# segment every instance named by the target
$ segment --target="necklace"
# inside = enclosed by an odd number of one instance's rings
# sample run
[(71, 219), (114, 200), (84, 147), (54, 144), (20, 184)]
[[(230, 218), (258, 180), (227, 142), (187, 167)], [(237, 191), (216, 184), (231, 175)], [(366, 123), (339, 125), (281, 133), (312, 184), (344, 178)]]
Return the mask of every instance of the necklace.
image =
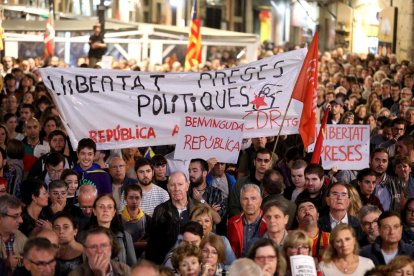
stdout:
[[(340, 270), (347, 274), (354, 266), (357, 262), (355, 262), (355, 256), (352, 261), (348, 262), (347, 261), (343, 259), (343, 262), (339, 260), (336, 261), (336, 264), (339, 270)], [(343, 263), (344, 261), (344, 265)]]

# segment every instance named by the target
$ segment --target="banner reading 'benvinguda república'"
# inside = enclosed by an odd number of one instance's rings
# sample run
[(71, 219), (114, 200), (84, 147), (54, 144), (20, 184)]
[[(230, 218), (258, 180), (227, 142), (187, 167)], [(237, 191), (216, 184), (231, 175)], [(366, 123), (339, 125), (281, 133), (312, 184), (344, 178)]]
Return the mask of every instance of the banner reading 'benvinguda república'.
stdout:
[[(226, 70), (197, 73), (159, 73), (79, 68), (44, 68), (40, 70), (44, 83), (51, 92), (60, 112), (72, 144), (76, 149), (79, 140), (88, 136), (96, 142), (99, 149), (108, 149), (175, 144), (181, 118), (187, 115), (194, 115), (244, 120), (243, 137), (248, 138), (262, 136), (275, 136), (278, 131), (295, 83), (306, 53), (306, 49), (299, 49)], [(298, 125), (302, 108), (301, 104), (293, 101), (284, 123), (282, 134), (291, 134), (298, 133)]]

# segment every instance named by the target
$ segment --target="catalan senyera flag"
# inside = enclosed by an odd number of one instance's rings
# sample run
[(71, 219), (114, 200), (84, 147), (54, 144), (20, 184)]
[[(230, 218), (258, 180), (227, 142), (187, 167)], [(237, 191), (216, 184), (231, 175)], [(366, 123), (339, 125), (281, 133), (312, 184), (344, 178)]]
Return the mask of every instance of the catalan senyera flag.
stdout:
[(192, 19), (190, 26), (189, 43), (187, 49), (185, 60), (185, 70), (187, 71), (192, 68), (192, 67), (201, 63), (201, 37), (200, 18), (198, 14), (198, 9), (197, 0), (194, 0)]
[(55, 35), (54, 20), (53, 5), (51, 5), (49, 11), (49, 13), (45, 31), (44, 36), (45, 50), (44, 54), (44, 58), (46, 58), (49, 56), (53, 56), (54, 54), (54, 41)]
[(319, 133), (317, 138), (312, 156), (310, 163), (313, 164), (319, 164), (320, 162), (320, 158), (322, 150), (323, 143), (324, 141), (328, 116), (330, 112), (330, 106), (328, 105), (323, 118)]
[(299, 126), (299, 133), (301, 136), (305, 149), (315, 141), (316, 133), (316, 109), (318, 78), (318, 33), (315, 34), (309, 48), (300, 72), (292, 93), (292, 98), (302, 102), (303, 104), (303, 108)]

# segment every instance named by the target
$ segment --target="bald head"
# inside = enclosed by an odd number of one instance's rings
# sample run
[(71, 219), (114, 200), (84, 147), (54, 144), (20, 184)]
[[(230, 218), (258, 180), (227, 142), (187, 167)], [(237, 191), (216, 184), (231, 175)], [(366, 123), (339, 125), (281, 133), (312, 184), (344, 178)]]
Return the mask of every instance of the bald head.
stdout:
[(82, 185), (79, 189), (79, 194), (78, 198), (79, 206), (85, 215), (89, 217), (92, 215), (93, 209), (93, 204), (97, 197), (97, 190), (95, 186), (93, 185)]

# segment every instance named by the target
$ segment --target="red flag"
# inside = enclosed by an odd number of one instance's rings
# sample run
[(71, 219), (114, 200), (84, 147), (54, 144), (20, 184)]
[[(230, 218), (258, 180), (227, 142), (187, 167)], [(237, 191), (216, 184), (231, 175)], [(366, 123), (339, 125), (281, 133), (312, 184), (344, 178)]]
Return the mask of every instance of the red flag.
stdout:
[(187, 49), (185, 60), (185, 70), (189, 70), (192, 67), (201, 63), (201, 39), (200, 18), (198, 15), (197, 4), (197, 0), (194, 0), (193, 12), (192, 19), (190, 26), (189, 43)]
[(318, 59), (318, 33), (315, 34), (309, 48), (300, 72), (292, 94), (292, 98), (302, 102), (303, 104), (303, 108), (299, 126), (299, 130), (305, 149), (315, 141), (316, 133), (316, 110), (317, 106), (316, 101), (317, 101)]
[(53, 7), (51, 4), (49, 11), (49, 13), (45, 31), (44, 36), (45, 50), (44, 54), (44, 58), (46, 58), (49, 56), (53, 56), (54, 54), (54, 43), (55, 33), (54, 24), (53, 11)]
[(326, 130), (326, 127), (328, 116), (330, 112), (330, 106), (328, 105), (323, 118), (319, 133), (317, 138), (312, 156), (310, 163), (313, 164), (319, 164), (320, 162), (320, 158), (323, 144)]

